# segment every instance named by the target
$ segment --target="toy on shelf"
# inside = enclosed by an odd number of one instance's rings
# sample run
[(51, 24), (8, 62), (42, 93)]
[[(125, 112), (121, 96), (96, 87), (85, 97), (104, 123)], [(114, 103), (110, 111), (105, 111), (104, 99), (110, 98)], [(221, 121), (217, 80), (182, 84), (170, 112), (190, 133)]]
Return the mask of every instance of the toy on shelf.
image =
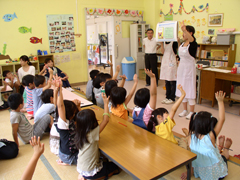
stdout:
[(221, 33), (230, 33), (235, 31), (235, 28), (226, 28), (224, 29), (218, 29), (218, 32)]

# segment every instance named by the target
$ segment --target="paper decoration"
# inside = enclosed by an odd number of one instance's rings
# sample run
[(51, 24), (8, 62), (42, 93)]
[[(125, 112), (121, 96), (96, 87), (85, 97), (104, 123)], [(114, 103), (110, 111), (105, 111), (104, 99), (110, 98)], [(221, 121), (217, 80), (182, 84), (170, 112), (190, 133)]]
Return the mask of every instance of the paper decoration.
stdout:
[(189, 25), (191, 25), (191, 21), (189, 19), (186, 24)]
[(72, 53), (72, 55), (71, 59), (74, 60), (81, 60), (81, 54), (79, 53)]
[(24, 26), (20, 27), (18, 28), (20, 29), (18, 29), (20, 33), (23, 33), (24, 34), (29, 32), (32, 33), (32, 28), (28, 28)]
[(6, 53), (7, 44), (5, 43), (4, 42), (2, 54), (3, 55), (7, 54)]
[(158, 42), (171, 41), (177, 41), (178, 33), (178, 22), (176, 21), (165, 21), (161, 23), (159, 23), (157, 24), (156, 31), (156, 38)]
[(164, 21), (172, 21), (173, 19), (173, 15), (168, 15), (164, 16)]
[(89, 15), (100, 15), (105, 16), (103, 15), (112, 16), (127, 16), (138, 17), (142, 17), (143, 15), (143, 11), (141, 10), (136, 10), (120, 9), (115, 9), (99, 8), (87, 8), (85, 9), (88, 16)]
[(63, 14), (61, 15), (48, 15), (46, 16), (47, 20), (47, 24), (49, 41), (50, 53), (59, 53), (71, 51), (76, 51), (74, 27), (73, 16), (72, 14)]
[(192, 23), (194, 23), (196, 22), (195, 16), (193, 16), (191, 17)]
[(30, 40), (30, 42), (34, 44), (41, 43), (42, 45), (42, 38), (40, 39), (36, 37), (31, 37)]
[(197, 19), (197, 27), (200, 27), (200, 19)]
[(204, 35), (205, 37), (205, 32), (203, 30), (201, 33), (201, 37), (202, 39)]
[(14, 14), (5, 14), (2, 19), (4, 19), (5, 22), (9, 22), (13, 20), (15, 18), (17, 18), (15, 11)]
[(200, 31), (197, 31), (195, 37), (198, 38), (200, 37)]
[(206, 19), (204, 17), (202, 20), (202, 25), (205, 26), (206, 24)]
[(182, 1), (184, 0), (180, 0), (180, 4), (177, 12), (174, 12), (172, 8), (173, 8), (173, 4), (170, 4), (170, 10), (169, 12), (165, 14), (165, 12), (164, 14), (161, 8), (160, 13), (160, 18), (163, 14), (164, 16), (169, 15), (173, 15), (171, 14), (175, 15), (179, 14), (182, 15), (182, 11), (183, 11), (187, 14), (190, 14), (196, 12), (194, 11), (198, 12), (202, 12), (206, 10), (206, 12), (208, 12), (209, 4), (207, 3), (205, 7), (206, 8), (201, 9), (203, 8), (198, 8), (202, 10), (198, 10), (194, 5), (192, 8), (189, 12), (186, 11), (184, 7), (183, 3)]

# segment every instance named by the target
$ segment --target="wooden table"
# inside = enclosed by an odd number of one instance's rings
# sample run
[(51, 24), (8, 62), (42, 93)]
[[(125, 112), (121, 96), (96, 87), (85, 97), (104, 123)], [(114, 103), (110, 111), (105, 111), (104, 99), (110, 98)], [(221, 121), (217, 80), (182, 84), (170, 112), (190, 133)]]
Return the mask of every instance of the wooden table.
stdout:
[[(235, 74), (220, 72), (210, 70), (207, 68), (203, 68), (201, 74), (201, 80), (200, 95), (200, 99), (199, 103), (201, 104), (202, 99), (212, 100), (212, 107), (214, 106), (215, 100), (215, 92), (221, 90), (225, 92), (226, 92), (226, 99), (232, 100), (235, 101), (240, 101), (238, 100), (232, 99), (230, 98), (231, 90), (231, 86), (232, 82), (240, 82), (240, 74)], [(213, 68), (213, 70), (231, 70), (231, 68), (227, 67), (223, 67), (219, 68)]]
[[(110, 120), (106, 127), (100, 135), (99, 147), (102, 153), (135, 179), (156, 179), (162, 177), (171, 172), (184, 165), (187, 165), (188, 171), (188, 179), (192, 178), (191, 177), (191, 162), (197, 158), (195, 154), (180, 147), (175, 144), (163, 139), (158, 136), (143, 129), (135, 125), (113, 115), (112, 114)], [(101, 122), (103, 113), (103, 109), (96, 106), (91, 106), (82, 109), (88, 108), (94, 110), (97, 118)]]

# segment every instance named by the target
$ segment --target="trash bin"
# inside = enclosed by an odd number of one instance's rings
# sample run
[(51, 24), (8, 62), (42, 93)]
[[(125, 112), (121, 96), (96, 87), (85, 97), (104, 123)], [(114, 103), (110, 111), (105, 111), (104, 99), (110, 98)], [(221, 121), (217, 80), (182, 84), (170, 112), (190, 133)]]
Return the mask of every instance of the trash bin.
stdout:
[(127, 78), (126, 81), (132, 81), (133, 79), (134, 74), (136, 74), (136, 63), (134, 59), (132, 58), (134, 57), (124, 57), (122, 60), (122, 74), (125, 74)]

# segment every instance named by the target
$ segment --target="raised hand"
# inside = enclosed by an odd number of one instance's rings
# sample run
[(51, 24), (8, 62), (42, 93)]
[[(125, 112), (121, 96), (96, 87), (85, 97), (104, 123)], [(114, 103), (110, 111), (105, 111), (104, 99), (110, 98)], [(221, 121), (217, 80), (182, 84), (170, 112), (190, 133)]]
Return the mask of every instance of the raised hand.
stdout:
[(147, 69), (145, 69), (145, 73), (151, 78), (156, 76), (155, 75), (154, 72), (153, 74), (151, 70)]
[(182, 87), (181, 84), (178, 84), (177, 89), (179, 89), (183, 95), (184, 93), (185, 95), (185, 92)]
[(183, 32), (186, 31), (186, 27), (184, 23), (184, 21), (182, 21), (181, 28)]
[(108, 104), (109, 102), (110, 95), (107, 99), (107, 97), (105, 93), (100, 94), (102, 95), (103, 100), (104, 104)]
[(77, 107), (81, 105), (81, 101), (77, 99), (74, 99), (73, 101), (76, 105)]
[(138, 78), (136, 73), (133, 77), (134, 82), (137, 83), (138, 83)]
[(122, 75), (118, 76), (121, 77), (121, 78), (126, 80), (127, 79), (126, 75)]
[(222, 91), (218, 91), (220, 92), (216, 92), (215, 95), (216, 98), (218, 102), (223, 102), (224, 98), (226, 93)]
[(44, 144), (40, 142), (40, 138), (39, 136), (37, 140), (36, 136), (33, 137), (31, 137), (30, 143), (32, 146), (34, 150), (34, 155), (38, 156), (42, 156), (41, 155), (44, 151)]
[(112, 62), (111, 61), (107, 61), (107, 64), (111, 66), (113, 66)]

